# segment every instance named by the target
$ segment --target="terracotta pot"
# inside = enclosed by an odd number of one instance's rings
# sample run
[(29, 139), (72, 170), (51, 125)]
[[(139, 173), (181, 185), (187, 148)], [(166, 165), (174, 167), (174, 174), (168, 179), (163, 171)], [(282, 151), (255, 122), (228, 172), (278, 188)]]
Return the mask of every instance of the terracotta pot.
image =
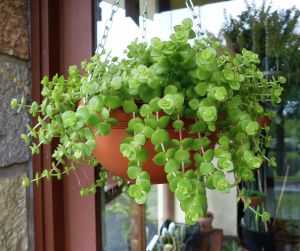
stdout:
[[(119, 121), (118, 125), (112, 127), (110, 134), (106, 136), (102, 136), (96, 135), (95, 139), (96, 141), (96, 147), (94, 151), (94, 155), (99, 162), (104, 166), (107, 171), (114, 175), (119, 176), (127, 180), (129, 180), (127, 173), (128, 162), (127, 158), (123, 157), (120, 151), (120, 144), (122, 143), (122, 139), (128, 135), (125, 129), (127, 128), (128, 122), (132, 118), (132, 114), (126, 114), (122, 109), (118, 109), (111, 112), (111, 117), (116, 119)], [(147, 171), (150, 176), (152, 184), (158, 184), (167, 183), (166, 174), (162, 166), (157, 166), (153, 163), (152, 159), (156, 153), (153, 145), (152, 145), (150, 140), (147, 140), (147, 143), (144, 145), (149, 154), (148, 159), (143, 165), (143, 170)], [(190, 137), (188, 130), (190, 124), (194, 123), (194, 120), (185, 120), (185, 129), (182, 133), (183, 138)], [(179, 133), (174, 131), (170, 124), (167, 128), (170, 138), (179, 139)], [(214, 145), (216, 141), (216, 134), (214, 133), (210, 139)]]
[(200, 234), (201, 232), (206, 233), (211, 232), (213, 229), (212, 222), (214, 217), (212, 212), (207, 212), (207, 216), (205, 217), (203, 217), (198, 220), (200, 228)]
[(264, 198), (260, 196), (254, 196), (250, 197), (250, 202), (251, 200), (250, 205), (253, 207), (257, 207), (257, 206), (262, 204), (264, 200)]
[(260, 120), (259, 118), (258, 122), (262, 127), (269, 126), (271, 126), (269, 125), (273, 122), (272, 121), (269, 117), (265, 115), (266, 116), (263, 116)]

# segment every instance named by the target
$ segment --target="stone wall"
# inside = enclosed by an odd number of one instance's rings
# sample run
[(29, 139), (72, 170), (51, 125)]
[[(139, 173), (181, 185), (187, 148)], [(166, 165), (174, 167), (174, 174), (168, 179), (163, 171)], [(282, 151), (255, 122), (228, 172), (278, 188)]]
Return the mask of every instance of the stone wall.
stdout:
[(0, 3), (0, 53), (4, 53), (6, 54), (15, 56), (22, 59), (28, 60), (30, 55), (29, 51), (28, 20), (28, 0), (1, 0)]
[(31, 84), (29, 38), (29, 7), (28, 0), (1, 0), (0, 3), (0, 99), (1, 106), (0, 111), (0, 251), (29, 251), (33, 250), (32, 198), (32, 191), (21, 188), (21, 181), (24, 176), (28, 174), (31, 166), (29, 150), (25, 143), (20, 138), (20, 133), (26, 131), (26, 124), (31, 120), (25, 110), (18, 114), (14, 111), (10, 109), (10, 102), (12, 98), (20, 98), (24, 95), (29, 102), (31, 95)]

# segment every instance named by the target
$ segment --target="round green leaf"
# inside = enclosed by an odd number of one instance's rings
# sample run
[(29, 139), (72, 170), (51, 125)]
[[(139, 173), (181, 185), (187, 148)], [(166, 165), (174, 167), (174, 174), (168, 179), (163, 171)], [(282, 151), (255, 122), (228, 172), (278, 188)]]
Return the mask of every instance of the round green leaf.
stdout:
[(215, 106), (201, 106), (203, 107), (199, 107), (198, 112), (198, 113), (203, 120), (207, 122), (215, 121), (217, 118), (217, 110)]
[(140, 151), (137, 152), (136, 160), (142, 163), (146, 162), (148, 159), (149, 154), (147, 150), (143, 147), (142, 147)]
[(92, 110), (96, 112), (101, 112), (102, 108), (103, 108), (103, 104), (100, 96), (94, 96), (89, 100), (88, 105), (91, 109)]
[(132, 113), (137, 112), (137, 106), (133, 100), (125, 100), (124, 102), (123, 100), (122, 106), (125, 112), (128, 113)]
[(235, 80), (234, 79), (234, 72), (228, 69), (227, 69), (223, 71), (224, 78), (229, 81)]
[(150, 117), (148, 118), (144, 118), (145, 125), (151, 127), (152, 129), (156, 129), (158, 126), (158, 120), (157, 122), (156, 118)]
[(175, 191), (176, 198), (180, 201), (183, 201), (189, 198), (190, 198), (191, 194), (187, 187), (183, 186), (181, 186), (177, 185), (177, 187)]
[(152, 160), (153, 160), (153, 161), (156, 165), (161, 166), (165, 164), (166, 160), (166, 154), (163, 152), (159, 152), (161, 153), (157, 153)]
[(227, 179), (223, 178), (219, 180), (218, 181), (216, 185), (217, 190), (223, 192), (224, 192), (228, 191), (229, 185), (230, 185)]
[(213, 160), (214, 156), (214, 151), (211, 149), (209, 149), (205, 151), (203, 155), (203, 157), (202, 155), (204, 161), (211, 162)]
[(197, 99), (195, 98), (189, 101), (189, 106), (190, 106), (192, 110), (197, 110), (199, 107), (200, 101)]
[(173, 158), (176, 151), (176, 149), (174, 148), (169, 148), (166, 152), (166, 158), (170, 159)]
[(114, 76), (111, 81), (111, 85), (114, 90), (117, 90), (121, 88), (122, 84), (122, 78), (119, 76)]
[(169, 135), (167, 131), (163, 129), (158, 129), (156, 130), (155, 130), (151, 138), (151, 141), (153, 145), (163, 144), (168, 142), (169, 140)]
[(151, 44), (154, 49), (158, 50), (162, 49), (164, 43), (160, 40), (161, 39), (157, 37), (153, 37), (151, 40)]
[(170, 116), (166, 115), (165, 115), (161, 117), (160, 117), (158, 122), (158, 126), (161, 128), (166, 128), (168, 125), (170, 120)]
[(89, 112), (87, 107), (85, 106), (87, 105), (83, 105), (79, 107), (78, 106), (76, 113), (76, 115), (80, 117), (82, 119), (83, 119), (84, 122), (86, 122), (89, 116)]
[(136, 166), (129, 166), (127, 172), (129, 178), (132, 179), (136, 179), (138, 177), (142, 170), (140, 166), (134, 165)]
[(227, 92), (225, 88), (226, 87), (217, 87), (214, 93), (214, 96), (216, 100), (220, 101), (224, 101), (226, 100), (228, 95), (227, 96)]
[(200, 96), (205, 96), (207, 93), (208, 86), (207, 83), (203, 82), (202, 82), (198, 84), (197, 84), (194, 90), (195, 90), (196, 93)]
[(180, 165), (178, 161), (174, 159), (170, 159), (165, 165), (164, 169), (166, 173), (171, 173), (176, 171), (180, 169)]
[(86, 124), (89, 126), (95, 127), (99, 124), (100, 120), (100, 119), (97, 113), (92, 111), (90, 111), (88, 117), (86, 121)]
[(140, 114), (144, 117), (148, 116), (148, 115), (152, 114), (153, 111), (152, 111), (151, 107), (147, 104), (143, 104), (140, 109)]
[(136, 134), (134, 137), (134, 139), (138, 144), (143, 145), (146, 143), (146, 139), (144, 135), (139, 133), (140, 134)]
[(250, 181), (254, 179), (254, 176), (252, 171), (248, 169), (244, 169), (241, 174), (242, 179), (245, 181)]
[(172, 125), (175, 130), (175, 131), (179, 131), (179, 130), (183, 129), (184, 125), (184, 122), (181, 120), (177, 120), (173, 122)]
[(199, 80), (207, 80), (211, 77), (212, 73), (208, 71), (207, 71), (205, 67), (198, 67), (196, 71), (196, 75)]
[(12, 109), (16, 109), (18, 104), (17, 99), (13, 98), (15, 99), (12, 99), (10, 104), (11, 108)]
[(139, 204), (145, 204), (147, 199), (147, 195), (145, 191), (140, 191), (142, 192), (136, 193), (134, 198), (136, 203)]
[(172, 109), (175, 107), (175, 99), (173, 95), (169, 94), (168, 94), (163, 97), (163, 98), (158, 101), (158, 106), (165, 111)]
[(228, 137), (224, 135), (222, 136), (218, 139), (218, 142), (220, 145), (227, 146), (230, 144), (230, 140), (229, 137)]
[(203, 176), (207, 176), (206, 175), (213, 172), (214, 171), (214, 167), (212, 163), (208, 162), (202, 162), (200, 166), (200, 172)]
[[(61, 115), (62, 117), (63, 122), (64, 126), (71, 127), (76, 123), (76, 116), (75, 112), (71, 111), (67, 111), (65, 112)], [(98, 116), (96, 116), (97, 118), (98, 120)]]
[(252, 121), (248, 123), (245, 129), (246, 133), (251, 136), (255, 135), (257, 132), (259, 128), (259, 126), (258, 122), (254, 121)]
[(160, 108), (158, 104), (158, 103), (160, 100), (160, 98), (158, 97), (154, 98), (149, 102), (149, 104), (150, 106), (154, 113), (155, 112), (156, 112), (160, 110)]
[(211, 175), (213, 176), (208, 176), (206, 180), (205, 186), (207, 187), (205, 188), (211, 189), (213, 189), (211, 190), (215, 189), (215, 187), (213, 183), (213, 177), (215, 176)]
[(139, 118), (135, 118), (131, 119), (128, 123), (128, 128), (130, 128), (131, 130), (135, 130), (134, 129), (138, 124), (142, 124), (143, 126), (143, 121)]
[(264, 211), (262, 214), (262, 221), (265, 222), (269, 221), (270, 219), (270, 214), (268, 212)]
[(176, 94), (177, 92), (177, 87), (174, 85), (169, 85), (165, 87), (164, 93), (165, 95), (170, 94)]
[(234, 90), (239, 90), (240, 88), (240, 82), (236, 81), (231, 81), (230, 83), (229, 81), (230, 88)]
[(34, 101), (31, 106), (29, 112), (32, 116), (36, 116), (36, 115), (38, 111), (38, 103), (35, 101)]
[(120, 107), (121, 107), (122, 103), (120, 97), (118, 96), (108, 96), (106, 102), (107, 102), (107, 106), (112, 109), (116, 109)]
[(109, 134), (111, 130), (111, 125), (109, 123), (103, 122), (99, 122), (95, 127), (97, 131), (97, 133), (100, 133), (100, 135), (105, 136)]
[(105, 120), (109, 119), (110, 113), (109, 115), (109, 110), (105, 107), (103, 107), (101, 113), (101, 117), (104, 121)]
[(136, 184), (139, 185), (139, 186), (143, 191), (148, 192), (151, 190), (151, 183), (149, 179), (148, 178), (138, 177), (136, 181)]
[(189, 151), (191, 147), (191, 146), (193, 143), (193, 139), (191, 138), (184, 138), (181, 142), (181, 146), (182, 144), (183, 148)]
[(186, 224), (191, 225), (193, 225), (197, 223), (199, 219), (199, 218), (204, 216), (203, 210), (200, 207), (199, 210), (190, 211), (185, 214), (185, 220)]
[(234, 165), (233, 165), (232, 161), (225, 159), (219, 159), (218, 162), (218, 166), (219, 166), (225, 170), (225, 171), (229, 172), (233, 170), (234, 169)]
[(182, 161), (184, 162), (190, 159), (190, 153), (188, 151), (181, 149), (179, 150), (178, 150), (175, 152), (174, 159), (178, 161), (178, 162), (182, 162)]
[(144, 130), (143, 134), (144, 132), (145, 137), (150, 138), (151, 138), (154, 132), (154, 131), (151, 127), (147, 126), (145, 126)]

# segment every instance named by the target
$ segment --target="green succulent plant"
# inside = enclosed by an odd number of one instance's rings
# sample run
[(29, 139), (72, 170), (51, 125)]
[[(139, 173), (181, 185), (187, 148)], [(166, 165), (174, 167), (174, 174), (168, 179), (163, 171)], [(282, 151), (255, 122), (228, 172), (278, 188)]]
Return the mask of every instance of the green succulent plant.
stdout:
[[(258, 68), (259, 60), (258, 55), (250, 51), (244, 50), (239, 54), (232, 56), (220, 49), (220, 42), (206, 38), (196, 39), (192, 28), (193, 24), (190, 19), (185, 19), (181, 24), (175, 27), (169, 41), (163, 41), (154, 37), (149, 45), (135, 41), (128, 46), (124, 59), (112, 57), (105, 53), (94, 55), (90, 60), (81, 62), (81, 71), (75, 66), (71, 66), (67, 77), (55, 75), (52, 79), (44, 77), (41, 83), (43, 100), (41, 104), (34, 102), (28, 108), (32, 116), (37, 116), (38, 122), (34, 127), (28, 126), (28, 134), (22, 134), (22, 138), (30, 145), (32, 154), (38, 153), (40, 145), (50, 143), (54, 137), (59, 139), (59, 143), (52, 155), (53, 162), (51, 171), (46, 169), (41, 173), (37, 173), (34, 179), (24, 178), (23, 183), (24, 187), (34, 181), (38, 183), (41, 179), (54, 177), (61, 179), (62, 175), (77, 171), (76, 163), (86, 163), (96, 166), (98, 163), (92, 154), (96, 144), (95, 134), (106, 136), (118, 122), (111, 114), (111, 110), (122, 109), (133, 116), (127, 127), (128, 137), (124, 138), (120, 148), (122, 155), (128, 159), (128, 177), (135, 181), (128, 187), (128, 194), (138, 203), (145, 203), (147, 194), (151, 188), (151, 180), (149, 174), (143, 170), (143, 164), (148, 158), (148, 153), (144, 146), (146, 142), (151, 142), (157, 153), (153, 159), (154, 168), (162, 168), (166, 172), (169, 186), (180, 202), (181, 208), (186, 214), (186, 223), (193, 224), (207, 212), (207, 202), (205, 188), (217, 190), (226, 194), (240, 182), (254, 179), (253, 171), (261, 166), (265, 159), (271, 165), (276, 165), (274, 159), (266, 159), (264, 148), (269, 139), (267, 126), (259, 122), (265, 116), (272, 116), (271, 111), (267, 109), (266, 103), (278, 103), (283, 89), (281, 85), (285, 82), (284, 77), (265, 79), (263, 74)], [(99, 178), (89, 187), (82, 189), (81, 194), (86, 195), (95, 191), (106, 183), (105, 165), (99, 172)], [(10, 105), (19, 111), (25, 106), (24, 98), (20, 102), (14, 99)], [(172, 126), (174, 131), (178, 133), (178, 139), (171, 138), (167, 129), (168, 124)], [(226, 177), (230, 173), (234, 173), (236, 180), (231, 184)], [(183, 132), (188, 132), (189, 137), (183, 137)], [(217, 143), (211, 141), (215, 134)], [(83, 99), (85, 104), (77, 105)], [(260, 134), (264, 129), (265, 135)]]
[(190, 235), (192, 231), (191, 227), (187, 227), (186, 225), (182, 224), (178, 226), (173, 222), (171, 222), (168, 227), (169, 228), (163, 228), (159, 240), (156, 245), (154, 250), (161, 251), (177, 251), (184, 250), (185, 246), (184, 240), (185, 242), (186, 237)]

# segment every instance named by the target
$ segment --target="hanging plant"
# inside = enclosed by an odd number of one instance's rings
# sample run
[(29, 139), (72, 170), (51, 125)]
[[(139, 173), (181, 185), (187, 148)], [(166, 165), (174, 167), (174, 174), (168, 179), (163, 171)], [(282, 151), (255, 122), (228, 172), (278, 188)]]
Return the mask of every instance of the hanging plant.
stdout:
[[(103, 53), (94, 55), (89, 61), (82, 61), (80, 70), (75, 66), (69, 67), (69, 77), (55, 76), (50, 80), (47, 76), (42, 79), (42, 94), (44, 98), (41, 104), (33, 102), (29, 109), (32, 116), (37, 116), (38, 122), (34, 127), (28, 126), (29, 132), (21, 136), (30, 146), (32, 154), (38, 153), (40, 145), (50, 143), (54, 137), (59, 138), (59, 143), (52, 155), (52, 169), (37, 173), (34, 179), (24, 178), (23, 183), (24, 187), (41, 179), (54, 177), (61, 179), (62, 175), (76, 172), (78, 162), (97, 166), (97, 156), (103, 166), (95, 183), (81, 191), (83, 196), (95, 191), (106, 183), (106, 169), (110, 168), (101, 162), (101, 151), (121, 154), (125, 164), (116, 167), (125, 170), (125, 178), (131, 181), (127, 192), (138, 203), (145, 203), (147, 194), (150, 190), (152, 182), (150, 172), (144, 170), (144, 165), (154, 173), (159, 172), (163, 175), (179, 201), (182, 209), (186, 214), (186, 223), (193, 224), (206, 213), (207, 207), (206, 188), (226, 193), (242, 181), (254, 180), (253, 171), (261, 166), (266, 159), (272, 167), (276, 165), (275, 160), (266, 158), (264, 148), (269, 142), (268, 127), (259, 121), (266, 116), (271, 117), (271, 112), (266, 107), (266, 102), (279, 103), (284, 78), (265, 80), (263, 73), (256, 67), (259, 63), (258, 55), (245, 49), (234, 57), (220, 49), (220, 42), (205, 38), (196, 40), (191, 19), (186, 19), (179, 25), (174, 27), (175, 31), (168, 42), (154, 37), (149, 45), (135, 41), (128, 46), (124, 60)], [(114, 133), (114, 130), (121, 130), (123, 135), (117, 149), (111, 149), (109, 145), (101, 144), (101, 140)], [(20, 102), (14, 99), (10, 105), (20, 111), (24, 105), (24, 99)], [(126, 117), (126, 130), (119, 127), (121, 122), (116, 113)], [(226, 177), (231, 173), (235, 175), (235, 181), (232, 185)], [(266, 132), (266, 137), (261, 134), (262, 130)], [(106, 144), (114, 143), (110, 139)], [(269, 218), (265, 212), (264, 218)], [(114, 160), (114, 155), (109, 156)]]

